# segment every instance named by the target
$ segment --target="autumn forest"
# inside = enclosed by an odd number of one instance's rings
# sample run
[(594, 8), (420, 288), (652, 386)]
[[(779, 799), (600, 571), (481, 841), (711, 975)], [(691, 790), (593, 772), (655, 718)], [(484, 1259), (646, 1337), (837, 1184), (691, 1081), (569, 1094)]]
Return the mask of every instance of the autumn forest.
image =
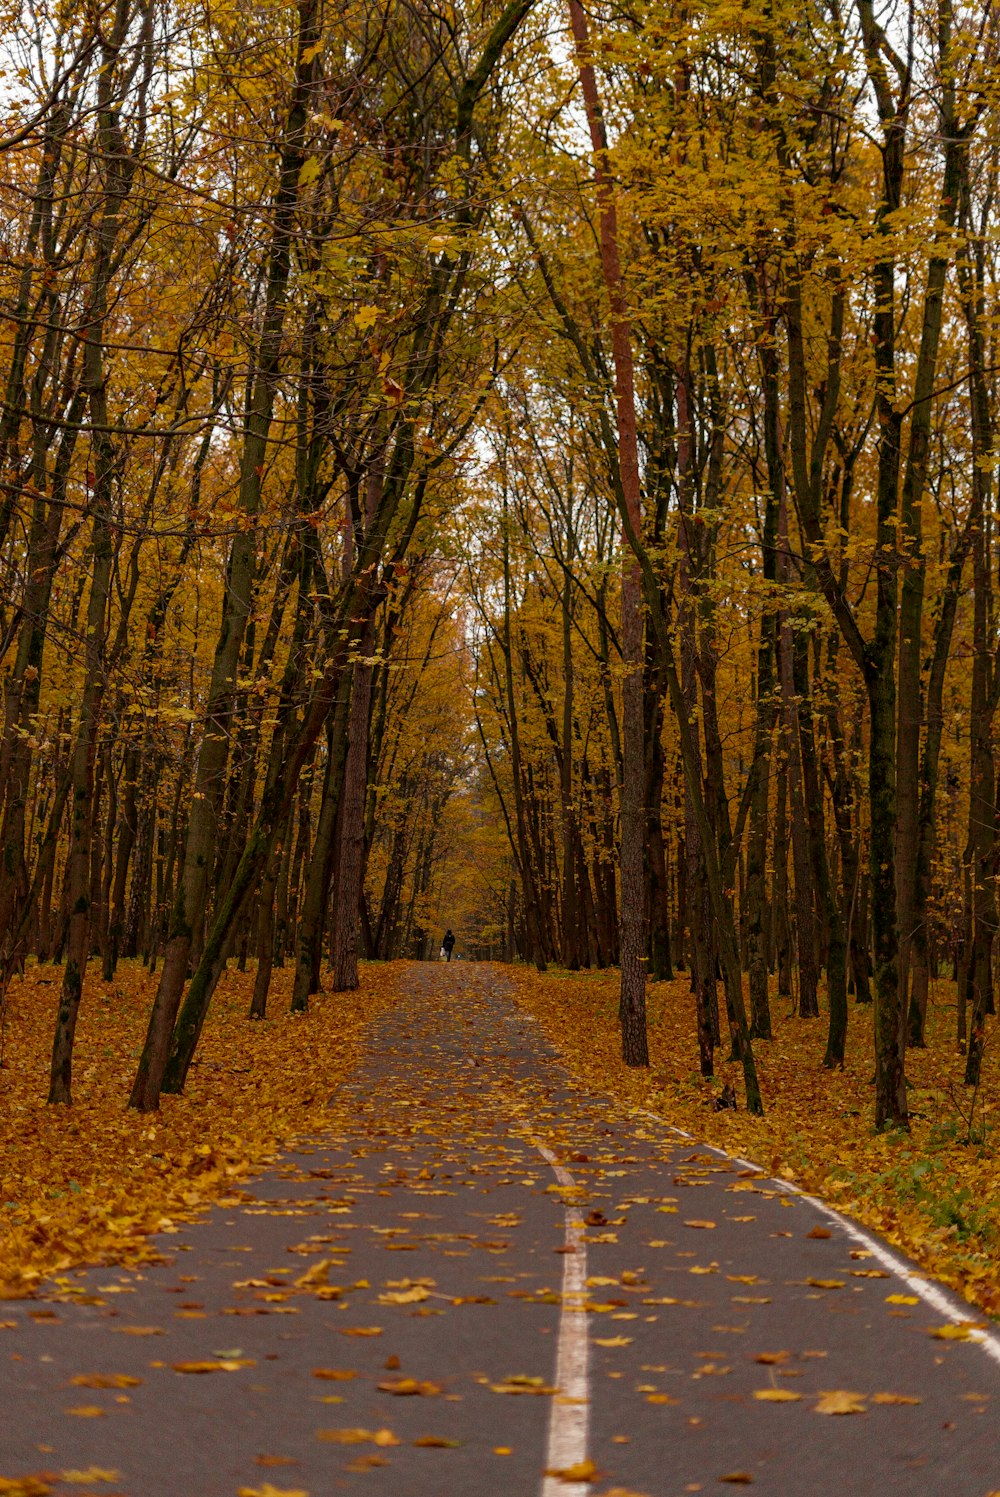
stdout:
[[(1000, 819), (1000, 430), (1000, 33), (994, 7), (957, 0), (601, 0), (256, 0), (90, 0), (6, 6), (0, 98), (0, 999), (5, 1043), (30, 1021), (45, 1037), (29, 1083), (52, 1104), (75, 1103), (77, 1024), (127, 976), (140, 1028), (102, 1063), (116, 1107), (150, 1116), (185, 1090), (217, 994), (238, 990), (243, 1021), (306, 1013), (322, 993), (353, 995), (368, 964), (435, 958), (450, 924), (460, 960), (516, 963), (531, 983), (554, 971), (567, 994), (607, 971), (599, 1010), (629, 1073), (649, 1074), (651, 1034), (677, 1024), (671, 1067), (726, 1086), (720, 1101), (763, 1119), (808, 1067), (821, 1111), (851, 1052), (864, 1080), (848, 1131), (907, 1133), (914, 1063), (947, 1082), (970, 1143), (987, 1144), (992, 1103)], [(567, 997), (568, 1048), (591, 1053), (588, 1013)], [(243, 1025), (231, 1043), (259, 1047), (267, 1025)]]

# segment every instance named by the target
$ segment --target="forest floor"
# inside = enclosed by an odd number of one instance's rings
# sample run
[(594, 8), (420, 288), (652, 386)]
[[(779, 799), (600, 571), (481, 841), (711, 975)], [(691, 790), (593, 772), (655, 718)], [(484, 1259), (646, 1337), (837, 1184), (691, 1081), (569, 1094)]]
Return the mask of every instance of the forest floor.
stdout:
[[(621, 1061), (617, 973), (547, 972), (509, 967), (518, 1001), (541, 1021), (548, 1037), (577, 1077), (631, 1106), (644, 1109), (819, 1196), (875, 1230), (992, 1316), (1000, 1316), (1000, 1051), (994, 1027), (988, 1033), (981, 1085), (975, 1095), (963, 1084), (964, 1061), (955, 1047), (955, 984), (933, 983), (926, 1049), (907, 1052), (912, 1132), (875, 1133), (872, 1123), (873, 1036), (871, 1007), (852, 1004), (845, 1069), (832, 1072), (822, 1066), (827, 1020), (802, 1021), (772, 1000), (773, 1041), (754, 1043), (766, 1114), (761, 1120), (742, 1111), (742, 1069), (726, 1059), (728, 1046), (717, 1053), (717, 1078), (708, 1082), (699, 1075), (692, 999), (687, 977), (648, 986), (650, 1070), (629, 1069)], [(732, 1082), (741, 1101), (739, 1111), (714, 1109), (724, 1083)]]
[(157, 982), (139, 962), (122, 962), (112, 983), (103, 983), (98, 962), (90, 963), (76, 1037), (72, 1108), (46, 1106), (51, 1037), (63, 969), (34, 963), (9, 987), (0, 1070), (0, 1299), (30, 1294), (42, 1275), (60, 1274), (82, 1263), (138, 1263), (155, 1252), (148, 1235), (169, 1230), (274, 1158), (289, 1141), (327, 1124), (330, 1090), (357, 1065), (363, 1031), (375, 1012), (396, 994), (402, 964), (363, 966), (360, 992), (318, 996), (305, 1016), (289, 1014), (292, 968), (274, 972), (266, 1021), (247, 1022), (255, 972), (230, 969), (219, 985), (183, 1097), (163, 1096), (160, 1114), (143, 1116), (125, 1108)]
[[(1000, 1485), (1000, 1339), (957, 1298), (922, 1278), (874, 1237), (772, 1179), (573, 1079), (498, 967), (411, 965), (366, 1032), (360, 1060), (346, 1078), (335, 1048), (329, 1077), (296, 1042), (300, 1106), (317, 1083), (326, 1103), (323, 1127), (282, 1149), (279, 1160), (227, 1190), (217, 1205), (156, 1235), (154, 1262), (69, 1272), (2, 1306), (0, 1340), (0, 1493), (13, 1497), (323, 1497), (357, 1491), (371, 1497), (673, 1497), (751, 1483), (762, 1497), (814, 1497), (817, 1492), (994, 1497)], [(331, 1012), (319, 1002), (311, 1040), (318, 1047)], [(218, 1035), (205, 1056), (229, 1064)], [(237, 1112), (256, 1110), (255, 1097), (244, 1091)], [(219, 1116), (202, 1096), (205, 1123)]]

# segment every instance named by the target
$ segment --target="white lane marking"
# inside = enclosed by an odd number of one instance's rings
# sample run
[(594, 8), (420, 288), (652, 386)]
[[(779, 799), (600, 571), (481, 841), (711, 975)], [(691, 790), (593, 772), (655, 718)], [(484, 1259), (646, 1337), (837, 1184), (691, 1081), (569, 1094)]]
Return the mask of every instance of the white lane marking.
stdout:
[[(699, 1147), (759, 1174), (778, 1190), (797, 1197), (814, 1208), (828, 1220), (836, 1224), (850, 1238), (866, 1249), (889, 1271), (901, 1280), (911, 1292), (954, 1325), (967, 1325), (974, 1319), (976, 1306), (961, 1303), (943, 1288), (917, 1275), (889, 1248), (855, 1222), (821, 1200), (809, 1194), (793, 1183), (765, 1175), (761, 1167), (738, 1156), (733, 1156), (717, 1146), (705, 1144)], [(970, 1329), (968, 1340), (978, 1345), (994, 1361), (1000, 1366), (1000, 1336), (987, 1329)], [(644, 1109), (641, 1115), (675, 1133), (683, 1132)]]
[[(586, 1302), (586, 1252), (584, 1219), (576, 1209), (568, 1205), (565, 1209), (565, 1230), (563, 1262), (562, 1303), (559, 1325), (555, 1380), (558, 1391), (551, 1400), (545, 1464), (546, 1471), (564, 1470), (585, 1461), (588, 1453), (589, 1401), (588, 1367), (589, 1353)], [(573, 1189), (577, 1183), (545, 1146), (536, 1141), (535, 1146), (564, 1188)], [(539, 1497), (566, 1497), (567, 1485), (556, 1476), (544, 1475)], [(573, 1492), (580, 1497), (587, 1497), (591, 1485), (573, 1482)]]

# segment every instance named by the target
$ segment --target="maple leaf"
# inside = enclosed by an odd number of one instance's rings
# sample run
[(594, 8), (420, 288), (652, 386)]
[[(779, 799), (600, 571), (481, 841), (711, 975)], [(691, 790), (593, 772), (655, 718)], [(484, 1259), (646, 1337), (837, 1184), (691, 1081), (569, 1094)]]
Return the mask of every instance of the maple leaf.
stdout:
[(752, 1396), (756, 1401), (778, 1403), (784, 1402), (801, 1401), (802, 1395), (789, 1389), (767, 1388), (754, 1390)]
[(812, 1407), (815, 1413), (826, 1415), (841, 1415), (864, 1414), (866, 1410), (865, 1395), (843, 1390), (833, 1390), (820, 1393), (817, 1403)]

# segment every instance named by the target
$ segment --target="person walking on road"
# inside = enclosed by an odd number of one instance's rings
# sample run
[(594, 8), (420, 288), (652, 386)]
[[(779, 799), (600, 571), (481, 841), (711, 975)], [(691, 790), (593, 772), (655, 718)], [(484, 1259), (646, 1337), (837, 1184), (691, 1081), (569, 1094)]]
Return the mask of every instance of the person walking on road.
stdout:
[(450, 962), (452, 957), (452, 952), (455, 945), (455, 936), (449, 927), (445, 933), (442, 944), (442, 949), (445, 955), (445, 960)]

